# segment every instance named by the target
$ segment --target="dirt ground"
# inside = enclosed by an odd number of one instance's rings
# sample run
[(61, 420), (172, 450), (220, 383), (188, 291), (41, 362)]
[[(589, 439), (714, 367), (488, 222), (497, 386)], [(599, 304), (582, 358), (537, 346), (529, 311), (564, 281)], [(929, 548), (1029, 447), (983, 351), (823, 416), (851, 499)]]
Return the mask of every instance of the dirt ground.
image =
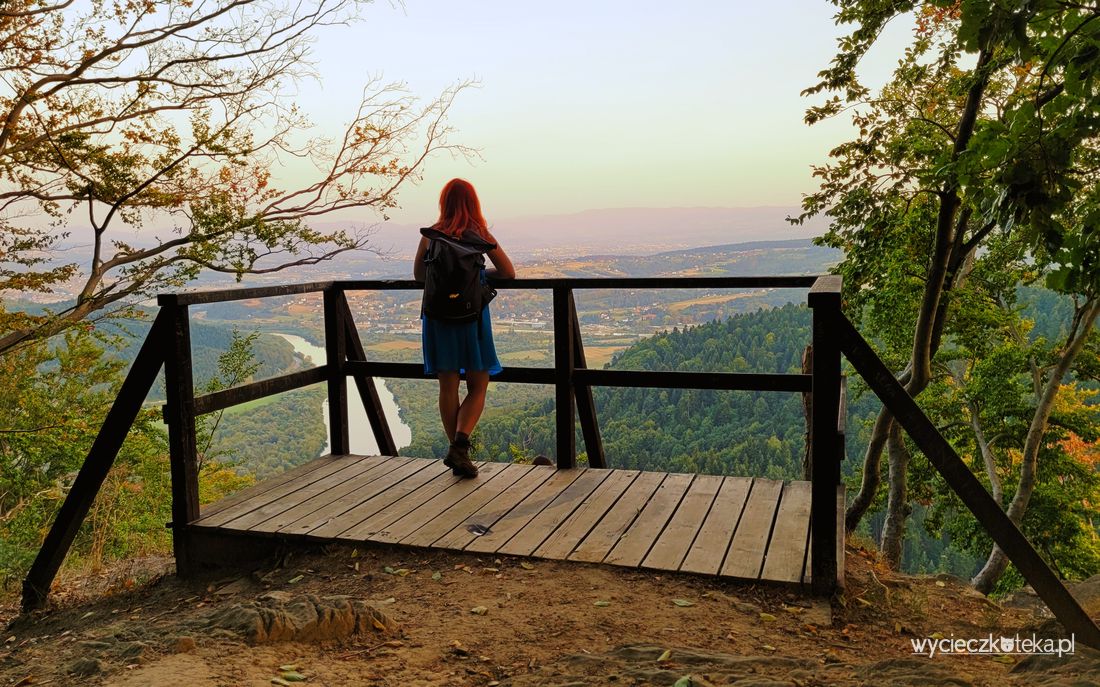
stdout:
[[(292, 553), (257, 570), (231, 574), (223, 570), (192, 581), (161, 573), (139, 582), (165, 561), (123, 566), (96, 577), (71, 580), (55, 591), (49, 610), (18, 617), (16, 599), (9, 597), (0, 611), (0, 685), (270, 685), (274, 684), (419, 686), (424, 685), (737, 685), (742, 687), (858, 685), (1100, 685), (1100, 653), (1077, 645), (1075, 655), (1061, 658), (1009, 656), (914, 655), (910, 639), (1058, 632), (1033, 599), (1023, 596), (1007, 607), (983, 599), (957, 580), (890, 575), (863, 550), (849, 550), (847, 588), (828, 603), (791, 590), (601, 566), (394, 548), (347, 546)], [(281, 598), (346, 596), (367, 601), (397, 624), (397, 632), (372, 628), (334, 639), (256, 643), (237, 631), (210, 624), (221, 614), (277, 594)]]

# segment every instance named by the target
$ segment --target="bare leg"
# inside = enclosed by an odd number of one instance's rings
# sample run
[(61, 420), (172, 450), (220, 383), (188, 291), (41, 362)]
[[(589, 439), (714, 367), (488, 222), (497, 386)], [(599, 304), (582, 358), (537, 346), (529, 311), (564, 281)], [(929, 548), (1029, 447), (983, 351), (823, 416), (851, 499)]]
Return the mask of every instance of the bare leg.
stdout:
[(476, 427), (484, 408), (487, 388), (489, 381), (489, 371), (467, 371), (466, 376), (466, 384), (467, 394), (458, 409), (456, 426), (457, 431), (470, 435)]
[(459, 386), (460, 380), (458, 372), (446, 372), (440, 371), (438, 375), (439, 383), (439, 406), (441, 421), (449, 442), (454, 441), (460, 406), (459, 395)]

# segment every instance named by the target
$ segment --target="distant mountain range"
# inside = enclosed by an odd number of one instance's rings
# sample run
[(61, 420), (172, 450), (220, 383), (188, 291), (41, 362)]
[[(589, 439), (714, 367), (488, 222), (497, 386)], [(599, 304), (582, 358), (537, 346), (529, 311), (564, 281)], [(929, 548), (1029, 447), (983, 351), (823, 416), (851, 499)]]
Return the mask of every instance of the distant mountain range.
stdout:
[[(590, 210), (576, 213), (500, 219), (489, 217), (492, 231), (515, 260), (539, 262), (593, 256), (651, 256), (661, 253), (750, 242), (807, 239), (825, 233), (827, 222), (818, 218), (802, 226), (793, 226), (785, 220), (799, 211), (798, 207), (764, 207), (746, 208), (690, 207), (686, 208), (622, 208)], [(366, 278), (405, 276), (419, 238), (419, 226), (386, 222), (374, 224), (351, 219), (344, 221), (315, 221), (314, 227), (325, 232), (340, 228), (370, 231), (369, 250), (342, 254), (332, 261), (244, 280), (251, 284), (304, 281), (352, 276)], [(63, 243), (67, 249), (58, 255), (61, 261), (86, 263), (90, 257), (89, 230), (71, 226), (71, 238)], [(144, 229), (139, 233), (131, 231), (114, 232), (108, 237), (141, 248), (175, 236), (170, 230)], [(233, 283), (233, 278), (222, 273), (202, 276), (197, 282), (204, 286)], [(431, 223), (435, 218), (425, 216), (423, 226)]]

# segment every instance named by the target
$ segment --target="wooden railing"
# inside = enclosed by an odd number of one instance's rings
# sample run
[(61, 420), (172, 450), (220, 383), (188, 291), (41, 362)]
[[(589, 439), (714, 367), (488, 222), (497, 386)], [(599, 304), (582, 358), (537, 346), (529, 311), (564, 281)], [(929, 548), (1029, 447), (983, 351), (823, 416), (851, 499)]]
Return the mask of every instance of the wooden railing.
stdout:
[[(831, 593), (842, 570), (843, 541), (837, 509), (847, 401), (840, 361), (842, 353), (873, 390), (1065, 626), (1084, 643), (1100, 648), (1100, 631), (1083, 610), (842, 313), (840, 276), (769, 277), (538, 279), (494, 281), (497, 289), (537, 289), (553, 291), (554, 366), (550, 368), (508, 367), (493, 380), (555, 386), (557, 467), (573, 468), (576, 456), (574, 417), (578, 418), (591, 467), (607, 467), (591, 392), (593, 386), (617, 386), (798, 392), (810, 394), (811, 582), (814, 593)], [(43, 606), (50, 586), (161, 366), (165, 366), (167, 398), (163, 414), (170, 431), (173, 537), (178, 574), (193, 572), (187, 525), (198, 518), (198, 461), (195, 433), (195, 416), (321, 382), (327, 382), (331, 454), (348, 453), (347, 378), (354, 380), (382, 455), (397, 454), (374, 383), (374, 377), (426, 378), (421, 365), (369, 361), (355, 326), (345, 292), (369, 290), (418, 290), (423, 286), (415, 281), (342, 281), (168, 294), (158, 297), (161, 309), (23, 585), (23, 608)], [(811, 372), (807, 374), (708, 373), (595, 370), (587, 368), (573, 290), (660, 289), (670, 288), (809, 288), (808, 303), (813, 313)], [(195, 397), (192, 371), (188, 308), (193, 305), (319, 292), (323, 294), (326, 364), (307, 370)]]

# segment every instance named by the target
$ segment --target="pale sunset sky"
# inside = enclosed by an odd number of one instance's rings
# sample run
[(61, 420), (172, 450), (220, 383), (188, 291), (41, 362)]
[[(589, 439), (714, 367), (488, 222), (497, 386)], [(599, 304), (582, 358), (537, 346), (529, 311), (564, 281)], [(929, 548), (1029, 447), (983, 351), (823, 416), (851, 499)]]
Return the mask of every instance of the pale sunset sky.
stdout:
[[(461, 176), (476, 184), (488, 214), (495, 218), (570, 213), (596, 208), (718, 206), (726, 207), (793, 206), (814, 187), (809, 165), (824, 161), (828, 150), (851, 135), (847, 119), (808, 127), (801, 121), (809, 100), (798, 95), (835, 54), (835, 38), (844, 31), (833, 22), (835, 7), (821, 0), (778, 0), (774, 2), (642, 1), (553, 2), (405, 0), (404, 5), (376, 4), (365, 8), (360, 24), (323, 30), (312, 49), (319, 81), (301, 83), (299, 103), (325, 131), (340, 132), (369, 76), (401, 81), (424, 101), (460, 80), (476, 80), (480, 87), (460, 93), (449, 119), (458, 132), (452, 140), (480, 150), (481, 159), (470, 162), (440, 154), (427, 162), (424, 183), (403, 189), (393, 220), (415, 222), (434, 215), (439, 188), (450, 177)], [(899, 22), (889, 28), (882, 44), (860, 68), (869, 84), (883, 83), (912, 28)]]

